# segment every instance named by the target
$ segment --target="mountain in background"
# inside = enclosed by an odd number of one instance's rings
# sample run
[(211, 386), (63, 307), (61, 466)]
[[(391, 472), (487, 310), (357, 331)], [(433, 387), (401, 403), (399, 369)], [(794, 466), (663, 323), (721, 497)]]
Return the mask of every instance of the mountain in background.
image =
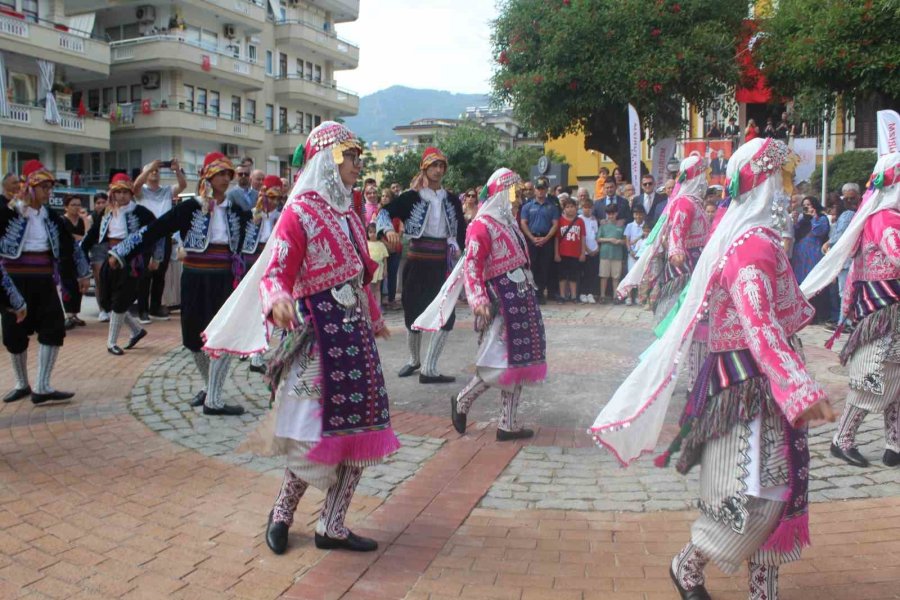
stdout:
[(414, 120), (425, 118), (457, 118), (469, 107), (489, 105), (489, 96), (485, 94), (458, 94), (445, 91), (426, 89), (417, 89), (401, 86), (393, 86), (360, 98), (359, 114), (344, 120), (351, 130), (369, 144), (377, 141), (381, 146), (386, 142), (398, 142), (402, 141), (393, 131), (394, 126), (405, 125)]

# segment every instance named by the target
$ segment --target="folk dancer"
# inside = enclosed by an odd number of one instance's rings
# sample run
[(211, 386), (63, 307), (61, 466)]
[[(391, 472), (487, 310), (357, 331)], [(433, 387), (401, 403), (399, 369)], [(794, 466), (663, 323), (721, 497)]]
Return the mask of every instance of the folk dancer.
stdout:
[[(0, 207), (0, 263), (8, 274), (8, 281), (20, 293), (28, 312), (21, 320), (14, 312), (2, 311), (2, 335), (4, 345), (11, 356), (17, 386), (3, 397), (4, 402), (13, 402), (30, 395), (34, 404), (71, 399), (74, 393), (55, 390), (49, 381), (65, 336), (64, 315), (60, 295), (64, 298), (70, 293), (60, 283), (60, 271), (73, 268), (79, 289), (83, 293), (89, 288), (90, 267), (82, 252), (66, 229), (62, 217), (46, 206), (55, 183), (55, 177), (37, 160), (29, 160), (23, 167), (24, 190), (21, 198)], [(39, 345), (37, 383), (33, 391), (29, 383), (27, 368), (27, 351), (30, 336), (36, 333)]]
[[(900, 152), (883, 155), (877, 163), (858, 211), (839, 240), (803, 281), (801, 289), (808, 298), (825, 289), (840, 273), (847, 258), (852, 260), (842, 303), (842, 316), (852, 321), (855, 328), (840, 354), (841, 363), (849, 366), (849, 394), (831, 446), (831, 454), (855, 466), (868, 467), (868, 461), (857, 449), (855, 439), (858, 428), (869, 412), (883, 413), (885, 433), (884, 465), (891, 467), (900, 465)], [(839, 328), (829, 343), (829, 348), (840, 334)]]
[(778, 565), (799, 558), (802, 547), (809, 544), (807, 501), (809, 465), (807, 422), (835, 418), (822, 388), (812, 380), (804, 365), (797, 332), (814, 318), (814, 310), (801, 294), (781, 244), (796, 158), (783, 142), (760, 138), (743, 145), (730, 160), (727, 173), (732, 202), (696, 263), (685, 297), (670, 326), (604, 407), (590, 431), (597, 442), (612, 451), (620, 462), (626, 465), (655, 447), (679, 373), (679, 362), (687, 350), (699, 320), (709, 318), (709, 353), (691, 391), (676, 439), (655, 463), (664, 467), (676, 450), (681, 450), (677, 468), (682, 473), (701, 463), (700, 492), (701, 515), (691, 528), (691, 540), (671, 562), (670, 574), (682, 599), (708, 599), (703, 568), (711, 561), (726, 573), (734, 573), (748, 560), (750, 599), (777, 600)]
[[(376, 218), (378, 236), (395, 245), (400, 242), (400, 235), (393, 230), (392, 219), (399, 218), (404, 222), (404, 234), (410, 239), (409, 251), (402, 274), (402, 302), (405, 323), (408, 333), (409, 362), (397, 373), (399, 377), (408, 377), (421, 368), (420, 353), (422, 333), (412, 328), (414, 321), (436, 297), (465, 242), (466, 224), (459, 199), (443, 188), (442, 181), (447, 169), (447, 158), (438, 148), (428, 147), (423, 153), (419, 173), (411, 183), (411, 189), (401, 194), (379, 212)], [(436, 365), (455, 322), (455, 313), (451, 313), (441, 328), (432, 335), (419, 379), (420, 383), (446, 383), (454, 381), (456, 377), (441, 375)]]
[[(110, 307), (110, 316), (107, 349), (110, 354), (121, 356), (125, 351), (118, 345), (118, 335), (123, 324), (127, 325), (132, 334), (124, 349), (131, 349), (148, 334), (138, 320), (127, 311), (137, 298), (141, 279), (145, 269), (152, 271), (158, 268), (164, 258), (164, 244), (168, 240), (161, 240), (152, 247), (147, 246), (142, 254), (131, 259), (127, 268), (118, 269), (105, 262), (101, 268), (101, 297), (97, 300), (101, 305)], [(147, 208), (136, 203), (133, 194), (133, 184), (127, 174), (119, 173), (112, 178), (109, 189), (109, 202), (101, 218), (95, 220), (81, 244), (82, 249), (87, 256), (97, 243), (109, 248), (117, 246), (127, 239), (134, 240), (133, 235), (138, 234), (155, 220), (154, 214)]]
[(516, 415), (523, 385), (538, 384), (546, 378), (545, 341), (543, 322), (532, 275), (525, 237), (517, 225), (512, 209), (521, 178), (509, 169), (501, 168), (493, 174), (482, 191), (483, 202), (467, 230), (465, 254), (436, 298), (412, 327), (418, 330), (438, 330), (451, 315), (460, 291), (465, 288), (467, 299), (476, 317), (476, 328), (480, 333), (475, 375), (459, 394), (451, 397), (451, 419), (455, 429), (462, 435), (466, 429), (467, 413), (476, 399), (490, 387), (498, 387), (501, 391), (501, 412), (496, 437), (498, 441), (533, 437), (533, 430), (518, 427)]
[(218, 151), (206, 155), (201, 173), (197, 198), (185, 200), (159, 218), (146, 229), (132, 235), (110, 251), (112, 268), (125, 267), (132, 258), (173, 233), (179, 232), (186, 254), (183, 260), (181, 318), (182, 340), (184, 347), (191, 352), (198, 370), (209, 386), (194, 397), (190, 406), (203, 406), (204, 415), (240, 415), (245, 411), (241, 405), (226, 405), (220, 396), (230, 362), (230, 356), (209, 356), (202, 351), (203, 343), (201, 334), (212, 318), (225, 302), (244, 273), (241, 251), (245, 229), (250, 213), (239, 208), (225, 198), (225, 193), (234, 174), (234, 167), (231, 161)]
[(328, 121), (313, 129), (302, 149), (305, 163), (284, 210), (260, 259), (206, 330), (207, 352), (248, 354), (266, 347), (269, 330), (273, 325), (288, 331), (269, 364), (274, 401), (272, 439), (275, 451), (288, 456), (284, 480), (268, 520), (265, 540), (275, 554), (284, 553), (297, 505), (309, 484), (326, 491), (325, 504), (315, 529), (315, 544), (320, 549), (375, 550), (378, 542), (353, 534), (343, 522), (364, 467), (378, 463), (400, 446), (391, 427), (389, 405), (375, 338), (390, 337), (368, 285), (377, 266), (368, 256), (365, 228), (352, 206), (352, 186), (359, 176), (361, 145), (344, 125)]

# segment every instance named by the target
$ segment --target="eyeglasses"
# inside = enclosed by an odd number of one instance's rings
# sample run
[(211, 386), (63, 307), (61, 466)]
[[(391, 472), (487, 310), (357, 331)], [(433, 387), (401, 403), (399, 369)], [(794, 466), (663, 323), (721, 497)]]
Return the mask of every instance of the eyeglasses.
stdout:
[(239, 171), (236, 173), (237, 177), (248, 177), (250, 176), (249, 172), (243, 172)]
[(362, 166), (363, 161), (361, 156), (355, 152), (345, 152), (342, 154), (345, 160), (349, 160), (355, 166)]
[(643, 186), (652, 186), (653, 184), (653, 182), (651, 181), (641, 182), (642, 187)]

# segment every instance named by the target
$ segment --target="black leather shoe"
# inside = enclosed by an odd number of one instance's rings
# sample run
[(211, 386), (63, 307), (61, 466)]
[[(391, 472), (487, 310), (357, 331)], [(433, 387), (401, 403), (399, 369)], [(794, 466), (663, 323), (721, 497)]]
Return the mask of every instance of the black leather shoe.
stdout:
[(31, 395), (33, 404), (37, 405), (48, 402), (63, 401), (70, 399), (74, 396), (74, 392), (55, 391), (47, 393), (41, 393), (33, 392)]
[(146, 329), (142, 329), (130, 338), (128, 342), (125, 346), (125, 349), (131, 349), (141, 340), (146, 337), (148, 333)]
[(534, 433), (531, 429), (524, 428), (517, 431), (506, 431), (501, 429), (497, 429), (496, 436), (497, 441), (507, 441), (519, 439), (525, 439), (533, 437)]
[(450, 376), (440, 375), (431, 376), (425, 375), (420, 373), (419, 378), (419, 383), (424, 384), (435, 384), (451, 383), (456, 381), (456, 377)]
[(859, 467), (867, 467), (871, 464), (865, 457), (861, 455), (857, 448), (851, 448), (845, 451), (832, 442), (830, 450), (831, 455), (837, 458), (839, 458), (851, 465)]
[(109, 347), (107, 349), (108, 353), (112, 354), (113, 355), (120, 356), (124, 355), (124, 350), (117, 345), (113, 345), (115, 346)]
[(890, 467), (894, 467), (900, 465), (900, 453), (889, 449), (886, 449), (883, 456), (883, 462), (886, 466)]
[(289, 526), (281, 522), (273, 522), (273, 511), (270, 511), (267, 524), (266, 533), (266, 542), (268, 546), (275, 554), (280, 555), (284, 553), (287, 547)]
[(220, 408), (210, 408), (204, 404), (203, 409), (203, 414), (210, 416), (237, 416), (242, 415), (245, 411), (244, 407), (240, 405), (224, 405)]
[(452, 395), (451, 398), (451, 419), (455, 430), (460, 434), (464, 434), (466, 430), (467, 420), (467, 415), (463, 413), (459, 413), (457, 409), (458, 403), (456, 395)]
[(14, 402), (24, 398), (32, 394), (32, 391), (30, 387), (27, 387), (22, 389), (16, 388), (12, 390), (3, 396), (3, 403), (9, 403)]
[(315, 534), (315, 544), (318, 549), (343, 549), (360, 552), (369, 552), (378, 549), (378, 542), (372, 539), (359, 536), (351, 532), (348, 532), (348, 537), (344, 539), (331, 538), (325, 535)]
[(266, 366), (264, 365), (255, 365), (251, 364), (249, 367), (249, 371), (257, 373), (264, 374), (266, 373)]
[(205, 402), (206, 396), (207, 394), (205, 390), (200, 390), (202, 391), (198, 392), (191, 401), (190, 404), (191, 407), (196, 407), (203, 406)]
[(682, 600), (711, 600), (711, 597), (704, 586), (699, 586), (690, 590), (682, 588), (670, 565), (670, 576)]
[(417, 371), (420, 367), (420, 365), (414, 365), (406, 364), (398, 373), (398, 377), (407, 377), (411, 375)]

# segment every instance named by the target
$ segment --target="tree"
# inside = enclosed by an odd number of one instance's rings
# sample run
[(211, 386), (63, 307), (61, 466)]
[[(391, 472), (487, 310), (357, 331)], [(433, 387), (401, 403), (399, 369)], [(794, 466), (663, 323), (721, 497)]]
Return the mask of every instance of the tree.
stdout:
[(406, 151), (401, 153), (389, 155), (384, 161), (381, 166), (381, 175), (382, 187), (388, 187), (392, 182), (398, 182), (404, 190), (419, 171), (419, 166), (421, 157), (421, 153), (410, 151)]
[(794, 111), (802, 120), (819, 120), (824, 110), (833, 110), (839, 97), (843, 106), (852, 109), (857, 101), (877, 95), (896, 100), (900, 99), (900, 4), (895, 0), (781, 0), (776, 11), (768, 18), (760, 22), (763, 34), (753, 49), (753, 56), (776, 95), (794, 99)]
[(459, 192), (484, 184), (496, 168), (500, 152), (499, 148), (500, 132), (492, 126), (479, 126), (478, 124), (465, 122), (438, 137), (436, 144), (448, 158), (448, 168), (444, 182), (445, 188)]
[[(828, 187), (832, 190), (839, 190), (844, 183), (856, 182), (863, 190), (877, 162), (877, 153), (870, 151), (848, 151), (833, 157), (828, 163)], [(822, 176), (822, 170), (820, 165), (815, 168), (810, 178), (811, 190), (813, 194), (818, 194), (821, 188)]]
[(491, 81), (495, 100), (511, 103), (518, 119), (528, 128), (555, 138), (567, 133), (585, 132), (585, 147), (608, 154), (630, 178), (629, 143), (627, 131), (627, 104), (635, 105), (645, 127), (658, 137), (681, 129), (683, 100), (702, 109), (739, 82), (739, 66), (734, 57), (742, 22), (747, 12), (747, 3), (730, 0), (504, 0), (492, 34), (492, 42), (498, 66)]

